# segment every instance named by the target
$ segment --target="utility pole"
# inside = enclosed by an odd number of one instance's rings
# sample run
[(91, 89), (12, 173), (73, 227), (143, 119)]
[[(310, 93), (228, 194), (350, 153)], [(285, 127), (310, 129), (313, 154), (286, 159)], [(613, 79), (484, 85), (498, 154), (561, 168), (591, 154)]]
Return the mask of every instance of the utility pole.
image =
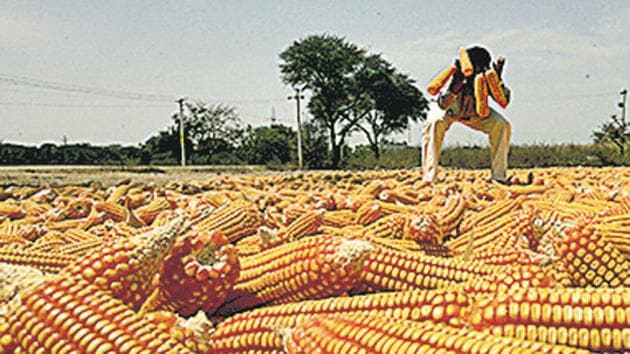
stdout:
[(627, 89), (624, 89), (624, 90), (620, 92), (620, 94), (622, 97), (622, 102), (619, 102), (618, 105), (622, 110), (622, 124), (625, 130), (626, 124), (626, 111), (627, 93)]
[(288, 100), (294, 99), (296, 100), (297, 108), (297, 129), (298, 161), (299, 169), (302, 170), (303, 168), (302, 144), (301, 126), (300, 109), (300, 100), (305, 98), (305, 96), (300, 94), (300, 88), (295, 88), (295, 96), (288, 96)]
[(183, 103), (186, 98), (181, 98), (176, 101), (179, 105), (179, 135), (181, 154), (181, 166), (183, 167), (186, 165), (185, 146), (184, 132), (183, 115)]

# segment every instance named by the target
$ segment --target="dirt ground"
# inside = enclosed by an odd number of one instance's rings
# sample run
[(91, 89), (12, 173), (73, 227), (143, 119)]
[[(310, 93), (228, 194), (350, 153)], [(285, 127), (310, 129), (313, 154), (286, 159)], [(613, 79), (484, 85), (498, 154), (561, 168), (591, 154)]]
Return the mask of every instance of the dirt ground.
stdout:
[(86, 185), (93, 183), (98, 183), (105, 187), (117, 184), (127, 179), (133, 182), (153, 183), (160, 184), (173, 180), (183, 181), (192, 180), (202, 180), (214, 176), (222, 174), (236, 175), (241, 174), (255, 174), (272, 173), (263, 166), (192, 166), (188, 167), (158, 166), (138, 166), (130, 167), (108, 166), (4, 166), (0, 168), (0, 187), (19, 186), (33, 186)]

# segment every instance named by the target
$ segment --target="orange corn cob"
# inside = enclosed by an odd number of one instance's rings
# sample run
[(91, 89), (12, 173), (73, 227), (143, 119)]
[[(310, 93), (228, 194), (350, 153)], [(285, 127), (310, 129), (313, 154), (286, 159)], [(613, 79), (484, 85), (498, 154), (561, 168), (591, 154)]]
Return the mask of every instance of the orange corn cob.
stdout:
[(117, 222), (123, 221), (126, 219), (128, 212), (125, 206), (109, 202), (96, 202), (94, 207), (97, 211), (105, 213), (106, 217), (107, 217)]
[(509, 266), (491, 274), (481, 277), (472, 278), (468, 280), (464, 287), (464, 291), (469, 294), (476, 295), (488, 294), (497, 292), (502, 293), (506, 293), (515, 289), (524, 288), (543, 288), (556, 287), (559, 285), (553, 277), (547, 274), (545, 270), (539, 266)]
[(56, 254), (48, 252), (42, 252), (19, 248), (11, 248), (4, 246), (6, 247), (0, 248), (0, 263), (5, 263), (32, 267), (47, 272), (55, 273), (59, 272), (64, 268), (71, 264), (75, 261), (76, 257), (68, 255)]
[(622, 254), (586, 221), (578, 221), (577, 224), (565, 230), (565, 236), (557, 247), (559, 256), (570, 274), (575, 286), (614, 287), (624, 285), (628, 280), (628, 264)]
[(260, 226), (258, 234), (245, 237), (239, 240), (236, 244), (236, 248), (240, 257), (253, 255), (262, 252), (263, 250), (261, 242), (261, 229), (268, 229), (264, 226)]
[(105, 202), (113, 204), (120, 204), (122, 205), (124, 198), (124, 197), (132, 186), (130, 183), (125, 183), (127, 184), (122, 184), (117, 186), (112, 189), (111, 188), (111, 192), (105, 201)]
[(538, 353), (587, 353), (589, 352), (564, 346), (556, 346), (483, 334), (473, 331), (430, 322), (418, 322), (395, 320), (379, 317), (318, 315), (304, 321), (292, 329), (288, 329), (284, 337), (285, 350), (288, 354), (317, 353), (338, 353), (353, 350), (358, 352), (383, 353), (519, 353), (525, 352)]
[(448, 235), (454, 233), (463, 218), (464, 213), (468, 207), (466, 200), (461, 196), (456, 196), (449, 199), (444, 210), (440, 212), (436, 218), (441, 230), (442, 235)]
[(80, 242), (62, 246), (56, 249), (56, 253), (80, 257), (92, 252), (96, 251), (103, 246), (104, 242), (105, 241), (98, 239), (95, 240)]
[(210, 354), (209, 346), (210, 334), (212, 326), (201, 310), (196, 316), (186, 320), (171, 312), (163, 311), (155, 311), (147, 314), (143, 316), (144, 319), (154, 324), (160, 329), (167, 332), (169, 335), (185, 345), (188, 349), (194, 353), (203, 354)]
[(151, 311), (157, 309), (167, 309), (178, 313), (184, 316), (189, 316), (200, 310), (211, 313), (223, 303), (238, 278), (240, 265), (234, 248), (220, 232), (208, 233), (188, 236), (178, 240), (170, 254), (166, 258), (159, 275), (157, 294), (149, 301), (143, 305), (143, 311)]
[(234, 292), (240, 295), (234, 297), (227, 305), (228, 310), (247, 308), (263, 303), (278, 304), (303, 300), (339, 295), (351, 289), (359, 279), (365, 255), (374, 249), (368, 242), (357, 240), (349, 240), (340, 237), (320, 236), (305, 239), (282, 245), (259, 254), (241, 259), (241, 273)]
[(6, 202), (0, 202), (0, 216), (5, 216), (11, 219), (17, 219), (22, 218), (26, 215), (26, 211), (21, 206), (11, 203), (4, 201)]
[(461, 233), (469, 231), (474, 227), (478, 227), (482, 225), (486, 225), (504, 216), (513, 210), (517, 209), (522, 202), (521, 198), (516, 200), (507, 200), (498, 202), (478, 213), (473, 217), (468, 219), (464, 219), (460, 228)]
[(485, 76), (487, 81), (488, 87), (493, 99), (503, 108), (507, 107), (508, 102), (503, 90), (503, 86), (501, 80), (498, 75), (494, 69), (490, 69), (485, 72)]
[[(387, 318), (405, 319), (417, 321), (432, 321), (459, 324), (458, 317), (470, 303), (465, 295), (443, 290), (426, 290), (424, 291), (396, 292), (347, 297), (340, 297), (317, 300), (310, 300), (273, 306), (269, 306), (235, 315), (220, 323), (211, 337), (211, 349), (213, 353), (235, 353), (239, 350), (282, 351), (282, 341), (278, 332), (274, 329), (294, 327), (303, 321), (316, 316), (326, 314), (368, 316), (379, 316)], [(239, 343), (247, 343), (247, 348), (239, 347)]]
[(374, 222), (383, 216), (387, 215), (384, 211), (380, 203), (372, 201), (367, 203), (362, 204), (357, 210), (355, 220), (357, 224), (364, 225), (368, 225)]
[(405, 239), (409, 239), (412, 237), (406, 237), (405, 231), (409, 230), (407, 226), (408, 219), (406, 214), (396, 214), (388, 215), (367, 226), (364, 230), (366, 235), (383, 238)]
[(342, 210), (328, 211), (323, 214), (323, 219), (322, 224), (327, 226), (342, 227), (348, 226), (354, 224), (355, 214), (352, 210), (344, 209)]
[(0, 232), (0, 247), (7, 245), (13, 245), (26, 246), (31, 243), (27, 240), (17, 235), (5, 234), (1, 234)]
[(165, 352), (192, 353), (182, 344), (149, 321), (142, 318), (122, 303), (98, 287), (82, 280), (58, 278), (41, 284), (25, 291), (12, 305), (12, 311), (8, 314), (9, 324), (9, 333), (14, 340), (16, 346), (15, 353), (77, 353), (138, 352)]
[(146, 299), (153, 291), (152, 279), (158, 272), (165, 258), (169, 253), (182, 224), (183, 219), (179, 218), (174, 220), (167, 226), (154, 229), (149, 232), (131, 238), (112, 241), (104, 245), (96, 252), (82, 257), (65, 269), (65, 273), (71, 276), (85, 280), (95, 284), (105, 290), (110, 291), (116, 297), (135, 310), (139, 309)]
[(517, 226), (519, 222), (513, 216), (508, 214), (496, 220), (494, 220), (480, 227), (468, 231), (462, 234), (458, 237), (452, 240), (445, 242), (445, 246), (451, 250), (454, 255), (459, 255), (464, 253), (469, 247), (471, 238), (473, 241), (475, 250), (480, 251), (487, 247), (491, 247), (496, 242), (497, 238), (506, 237), (510, 240), (514, 240), (512, 236), (508, 234), (505, 234), (505, 230), (509, 230)]
[(92, 241), (97, 241), (100, 239), (92, 233), (79, 229), (69, 229), (59, 236), (60, 239), (68, 243), (80, 243)]
[(47, 275), (42, 271), (29, 266), (13, 265), (12, 264), (0, 263), (0, 316), (2, 313), (3, 304), (9, 302), (23, 290), (40, 282), (46, 279)]
[(455, 66), (449, 66), (439, 73), (430, 83), (427, 88), (427, 92), (431, 95), (436, 95), (443, 88), (446, 83), (453, 75), (457, 69)]
[(148, 204), (140, 207), (134, 210), (134, 214), (146, 225), (150, 225), (158, 214), (162, 211), (170, 209), (171, 205), (169, 201), (165, 198), (156, 198)]
[(422, 212), (421, 214), (407, 214), (406, 217), (407, 220), (405, 225), (404, 238), (406, 238), (414, 240), (420, 244), (437, 245), (442, 245), (444, 235), (443, 235), (441, 226), (436, 217)]
[(326, 215), (330, 213), (324, 213), (324, 215), (319, 211), (309, 211), (302, 214), (287, 226), (278, 230), (278, 234), (282, 237), (289, 241), (297, 240), (304, 237), (312, 235), (318, 232), (320, 226), (326, 222)]
[(21, 226), (17, 232), (17, 236), (30, 241), (34, 241), (46, 234), (47, 230), (39, 225), (32, 225), (28, 224), (30, 225), (25, 225)]
[(470, 260), (480, 262), (489, 265), (503, 266), (508, 265), (534, 265), (535, 261), (530, 258), (530, 253), (528, 253), (523, 250), (515, 248), (509, 248), (498, 247), (494, 248), (487, 248), (478, 252), (474, 250), (469, 258)]
[(630, 298), (624, 288), (610, 289), (581, 288), (567, 289), (528, 288), (530, 289), (518, 289), (509, 294), (500, 293), (480, 300), (473, 305), (467, 318), (474, 328), (505, 337), (513, 337), (555, 344), (560, 344), (598, 351), (621, 351), (630, 347), (630, 329), (628, 325)]
[(474, 72), (473, 66), (468, 54), (467, 50), (463, 47), (459, 47), (459, 55), (460, 67), (461, 71), (466, 77), (470, 77)]
[(221, 231), (227, 237), (230, 242), (235, 242), (244, 237), (255, 233), (262, 222), (262, 216), (259, 211), (255, 209), (253, 205), (241, 202), (236, 202), (216, 211), (206, 218), (195, 223), (194, 224), (193, 230), (208, 231), (206, 232), (217, 231)]
[(362, 284), (370, 289), (381, 290), (437, 289), (447, 287), (455, 283), (466, 281), (472, 278), (489, 274), (493, 271), (491, 267), (475, 262), (465, 262), (460, 260), (426, 256), (420, 253), (404, 252), (381, 248), (367, 255), (362, 276)]

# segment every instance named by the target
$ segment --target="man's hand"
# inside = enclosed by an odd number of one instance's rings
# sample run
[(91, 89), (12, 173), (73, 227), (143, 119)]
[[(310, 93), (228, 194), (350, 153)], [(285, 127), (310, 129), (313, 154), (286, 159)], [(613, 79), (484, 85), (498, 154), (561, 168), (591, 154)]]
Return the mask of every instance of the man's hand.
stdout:
[(493, 67), (495, 71), (499, 77), (500, 79), (502, 76), (502, 72), (505, 64), (506, 58), (502, 56), (498, 56), (500, 57), (497, 57), (496, 62), (493, 63)]
[(455, 94), (458, 94), (465, 83), (465, 77), (462, 72), (459, 60), (455, 60), (455, 65), (457, 69), (454, 74), (452, 78), (451, 82), (449, 86), (449, 91)]

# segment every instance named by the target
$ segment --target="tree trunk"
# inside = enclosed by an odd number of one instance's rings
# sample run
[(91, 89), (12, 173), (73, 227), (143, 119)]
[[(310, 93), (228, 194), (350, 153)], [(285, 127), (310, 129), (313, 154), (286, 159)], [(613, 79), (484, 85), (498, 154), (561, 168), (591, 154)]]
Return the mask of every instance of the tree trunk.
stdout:
[(331, 150), (332, 154), (331, 161), (331, 168), (334, 169), (338, 169), (339, 167), (340, 160), (341, 156), (340, 157), (341, 153), (340, 147), (337, 143), (336, 132), (334, 124), (332, 124), (329, 128), (330, 137), (331, 145)]
[(374, 151), (375, 159), (378, 161), (380, 158), (380, 151), (379, 147), (377, 143), (371, 145), (373, 153)]

